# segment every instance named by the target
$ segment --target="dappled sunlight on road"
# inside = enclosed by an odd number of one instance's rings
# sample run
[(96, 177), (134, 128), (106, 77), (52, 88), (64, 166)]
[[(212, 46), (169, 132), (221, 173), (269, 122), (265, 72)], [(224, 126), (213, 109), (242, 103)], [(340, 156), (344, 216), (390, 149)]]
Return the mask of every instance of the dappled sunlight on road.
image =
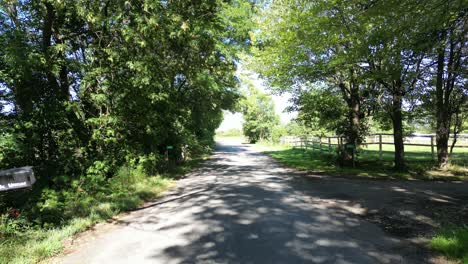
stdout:
[[(352, 194), (360, 183), (349, 181), (338, 183), (334, 179), (310, 180), (302, 173), (281, 167), (266, 156), (247, 145), (229, 142), (220, 145), (213, 157), (183, 180), (161, 200), (120, 220), (118, 224), (121, 228), (100, 238), (91, 246), (69, 256), (63, 261), (70, 264), (83, 259), (88, 263), (102, 263), (110, 260), (114, 263), (124, 263), (130, 260), (135, 263), (427, 263), (429, 258), (425, 252), (397, 238), (384, 233), (379, 227), (364, 220), (363, 216), (379, 202), (356, 199)], [(385, 191), (411, 195), (415, 193), (400, 186), (390, 184), (383, 187), (368, 185), (364, 198)], [(327, 184), (334, 184), (339, 187), (333, 193)], [(407, 212), (407, 217), (421, 217)]]

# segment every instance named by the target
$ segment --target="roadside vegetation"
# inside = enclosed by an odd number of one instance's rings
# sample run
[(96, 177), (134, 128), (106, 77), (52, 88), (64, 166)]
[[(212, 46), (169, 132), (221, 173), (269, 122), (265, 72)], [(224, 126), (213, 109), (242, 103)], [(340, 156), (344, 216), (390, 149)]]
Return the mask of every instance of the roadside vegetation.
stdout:
[(273, 133), (275, 128), (279, 126), (279, 118), (274, 111), (274, 104), (272, 98), (268, 95), (260, 91), (245, 75), (241, 77), (244, 95), (243, 100), (240, 101), (241, 110), (243, 114), (244, 123), (242, 129), (243, 134), (250, 143), (256, 143), (258, 141), (277, 137)]
[[(286, 1), (274, 2), (262, 8), (256, 18), (257, 25), (249, 67), (265, 80), (272, 92), (279, 93), (289, 92), (293, 97), (290, 109), (298, 112), (298, 119), (309, 129), (342, 136), (347, 144), (357, 148), (372, 130), (392, 132), (393, 138), (393, 167), (403, 172), (407, 167), (405, 155), (404, 137), (414, 132), (418, 126), (436, 134), (437, 166), (444, 168), (450, 164), (451, 145), (449, 139), (454, 139), (467, 128), (468, 92), (466, 82), (466, 68), (468, 64), (468, 56), (466, 52), (467, 8), (466, 2), (461, 0), (451, 1), (432, 0), (419, 3), (408, 1), (340, 1), (325, 1), (304, 2)], [(350, 161), (350, 148), (340, 149), (340, 160)]]
[(130, 169), (124, 168), (110, 181), (101, 183), (93, 188), (80, 186), (78, 182), (73, 184), (72, 188), (65, 190), (43, 189), (40, 194), (32, 194), (40, 196), (39, 201), (35, 204), (25, 206), (20, 209), (8, 208), (6, 213), (0, 216), (0, 263), (35, 263), (61, 252), (63, 245), (63, 241), (77, 233), (85, 230), (98, 222), (109, 219), (120, 213), (137, 207), (145, 201), (155, 198), (170, 186), (173, 180), (169, 178), (160, 176), (148, 176), (139, 169)]
[(94, 186), (80, 182), (73, 182), (71, 189), (57, 190), (50, 188), (37, 189), (30, 192), (13, 192), (0, 196), (0, 202), (21, 199), (38, 199), (36, 203), (24, 205), (19, 209), (12, 207), (7, 207), (6, 213), (0, 215), (0, 263), (36, 263), (60, 253), (64, 247), (63, 242), (77, 233), (84, 231), (99, 222), (111, 220), (120, 213), (137, 208), (145, 202), (156, 198), (173, 185), (178, 178), (183, 176), (208, 157), (208, 155), (202, 155), (176, 167), (170, 168), (167, 172), (156, 175), (148, 175), (141, 166), (133, 167), (123, 167), (110, 179), (98, 183)]
[(154, 198), (171, 185), (176, 176), (187, 171), (202, 157), (211, 151), (214, 141), (215, 129), (222, 123), (222, 110), (234, 110), (240, 95), (235, 74), (238, 55), (247, 47), (253, 6), (245, 0), (221, 1), (63, 1), (0, 1), (0, 170), (32, 165), (37, 180), (32, 189), (0, 193), (0, 263), (35, 263), (60, 251), (62, 240), (120, 212), (137, 207), (144, 201)]
[(431, 247), (436, 250), (443, 253), (446, 256), (452, 259), (459, 259), (464, 264), (468, 264), (468, 226), (458, 228), (454, 227), (444, 229), (440, 231), (438, 235), (433, 238), (431, 242)]

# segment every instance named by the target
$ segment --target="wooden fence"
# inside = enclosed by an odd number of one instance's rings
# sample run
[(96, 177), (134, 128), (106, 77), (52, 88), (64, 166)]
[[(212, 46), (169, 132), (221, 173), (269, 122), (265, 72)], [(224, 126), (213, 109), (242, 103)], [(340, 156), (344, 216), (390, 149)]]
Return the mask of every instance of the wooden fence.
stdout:
[[(325, 136), (321, 137), (317, 136), (289, 136), (280, 138), (280, 143), (283, 144), (307, 150), (332, 153), (334, 152), (336, 147), (344, 144), (344, 137), (340, 136)], [(404, 146), (418, 146), (427, 147), (431, 149), (432, 158), (435, 159), (436, 155), (436, 146), (435, 135), (413, 135), (404, 138)], [(366, 137), (364, 143), (360, 144), (365, 146), (372, 145), (379, 145), (379, 159), (382, 160), (383, 152), (383, 145), (394, 145), (393, 140), (393, 134), (374, 134)], [(458, 136), (455, 148), (468, 148), (468, 135), (464, 134)], [(453, 143), (452, 138), (449, 141), (449, 147)]]

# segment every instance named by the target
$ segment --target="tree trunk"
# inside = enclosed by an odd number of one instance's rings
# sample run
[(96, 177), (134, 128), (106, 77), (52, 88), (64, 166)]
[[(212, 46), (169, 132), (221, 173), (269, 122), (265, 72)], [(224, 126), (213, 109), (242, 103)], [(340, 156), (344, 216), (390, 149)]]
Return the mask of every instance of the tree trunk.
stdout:
[[(344, 83), (340, 83), (339, 86), (343, 95), (343, 99), (346, 101), (348, 108), (348, 127), (345, 132), (346, 143), (351, 144), (355, 147), (360, 144), (360, 128), (361, 124), (360, 115), (360, 104), (359, 85), (353, 78), (349, 83), (349, 87)], [(343, 148), (341, 157), (342, 161), (353, 162), (355, 150), (342, 146)], [(350, 71), (351, 76), (353, 75), (353, 71)]]
[(448, 106), (445, 102), (446, 101), (444, 97), (445, 91), (443, 83), (443, 78), (445, 55), (445, 50), (442, 48), (439, 52), (437, 62), (436, 97), (436, 135), (437, 155), (438, 165), (441, 169), (447, 167), (449, 160), (448, 144), (450, 129), (450, 115), (449, 111)]
[(349, 89), (345, 83), (340, 83), (339, 86), (343, 96), (343, 98), (347, 104), (348, 108), (348, 118), (349, 126), (346, 132), (346, 136), (347, 142), (355, 145), (359, 144), (360, 130), (361, 121), (360, 118), (360, 106), (359, 85), (352, 81), (349, 84)]
[(357, 84), (353, 84), (350, 86), (349, 109), (349, 116), (350, 128), (349, 143), (354, 144), (356, 147), (360, 142), (359, 143), (360, 131), (360, 106), (359, 89)]
[(393, 97), (392, 104), (392, 117), (393, 127), (394, 145), (395, 151), (394, 162), (394, 166), (396, 170), (401, 170), (405, 169), (404, 151), (403, 134), (403, 128), (402, 105), (402, 97), (403, 97), (401, 84), (398, 82), (394, 87)]

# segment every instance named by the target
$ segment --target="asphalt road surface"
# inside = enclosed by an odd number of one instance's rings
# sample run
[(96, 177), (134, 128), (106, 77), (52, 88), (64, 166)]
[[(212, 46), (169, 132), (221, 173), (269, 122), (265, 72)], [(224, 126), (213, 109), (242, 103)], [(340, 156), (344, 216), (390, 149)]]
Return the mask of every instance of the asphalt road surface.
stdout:
[[(341, 263), (428, 263), (428, 255), (407, 242), (387, 234), (377, 226), (364, 220), (361, 216), (366, 209), (359, 203), (345, 202), (351, 193), (358, 193), (362, 186), (359, 181), (345, 180), (308, 179), (289, 169), (283, 167), (252, 147), (239, 142), (225, 140), (219, 144), (215, 154), (199, 168), (177, 183), (176, 187), (166, 195), (143, 209), (133, 212), (119, 220), (112, 229), (97, 236), (58, 260), (62, 263)], [(365, 206), (381, 203), (377, 197), (385, 198), (385, 193), (377, 188), (379, 183), (366, 186), (374, 193)], [(387, 184), (392, 192), (401, 192), (400, 187)]]

